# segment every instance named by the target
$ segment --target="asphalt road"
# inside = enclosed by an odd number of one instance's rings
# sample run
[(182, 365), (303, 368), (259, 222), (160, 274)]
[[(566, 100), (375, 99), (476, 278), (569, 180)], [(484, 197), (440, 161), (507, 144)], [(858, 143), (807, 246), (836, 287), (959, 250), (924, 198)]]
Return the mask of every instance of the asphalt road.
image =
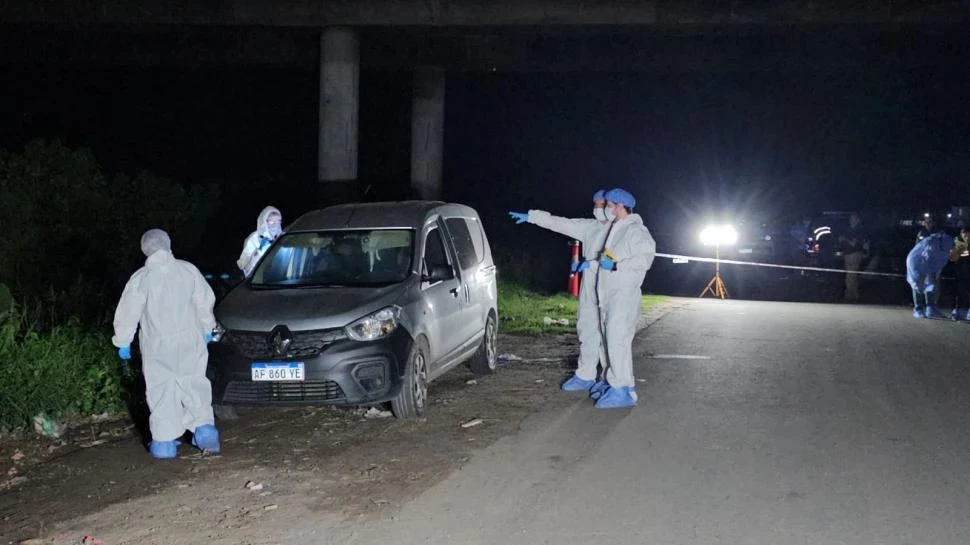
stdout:
[[(970, 377), (967, 353), (970, 325), (945, 321), (915, 321), (907, 308), (729, 301), (696, 300), (670, 313), (636, 338), (635, 347), (640, 406), (632, 410), (598, 411), (580, 394), (566, 411), (539, 411), (519, 433), (492, 445), (447, 479), (381, 521), (314, 532), (319, 540), (349, 544), (398, 543), (449, 544), (716, 544), (967, 544), (970, 540)], [(306, 538), (306, 528), (293, 530), (290, 539)]]

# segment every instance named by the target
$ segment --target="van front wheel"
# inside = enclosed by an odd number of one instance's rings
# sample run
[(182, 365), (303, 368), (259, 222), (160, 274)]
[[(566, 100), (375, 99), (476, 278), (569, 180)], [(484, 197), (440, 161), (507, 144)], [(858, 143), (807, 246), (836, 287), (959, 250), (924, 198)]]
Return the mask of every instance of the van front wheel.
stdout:
[(406, 361), (406, 369), (400, 391), (396, 397), (391, 400), (392, 413), (399, 419), (412, 419), (424, 416), (427, 404), (428, 379), (428, 358), (429, 350), (426, 341), (422, 336), (414, 341)]

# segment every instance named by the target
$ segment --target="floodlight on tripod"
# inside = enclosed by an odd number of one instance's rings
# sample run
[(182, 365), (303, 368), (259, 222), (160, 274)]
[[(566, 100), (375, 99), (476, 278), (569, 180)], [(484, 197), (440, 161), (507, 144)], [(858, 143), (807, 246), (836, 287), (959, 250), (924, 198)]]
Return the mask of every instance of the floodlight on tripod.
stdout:
[(729, 297), (727, 289), (720, 275), (719, 269), (720, 263), (720, 245), (732, 245), (737, 242), (738, 236), (736, 229), (732, 226), (728, 225), (711, 225), (702, 230), (700, 234), (701, 242), (706, 246), (715, 246), (716, 257), (715, 260), (715, 274), (700, 295), (700, 297), (704, 297), (709, 291), (713, 296), (723, 299)]

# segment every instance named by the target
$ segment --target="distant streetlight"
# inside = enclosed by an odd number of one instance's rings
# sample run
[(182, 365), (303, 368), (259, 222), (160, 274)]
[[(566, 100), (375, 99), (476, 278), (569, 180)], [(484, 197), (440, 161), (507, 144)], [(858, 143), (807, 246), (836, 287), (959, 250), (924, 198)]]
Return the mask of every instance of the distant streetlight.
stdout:
[(727, 298), (729, 295), (725, 285), (719, 273), (719, 266), (720, 262), (719, 251), (721, 245), (732, 245), (736, 243), (738, 238), (738, 234), (735, 228), (730, 225), (712, 225), (703, 229), (700, 234), (700, 238), (702, 243), (707, 246), (715, 246), (716, 255), (715, 264), (715, 275), (701, 293), (699, 297), (703, 297), (709, 292), (714, 296), (723, 299)]

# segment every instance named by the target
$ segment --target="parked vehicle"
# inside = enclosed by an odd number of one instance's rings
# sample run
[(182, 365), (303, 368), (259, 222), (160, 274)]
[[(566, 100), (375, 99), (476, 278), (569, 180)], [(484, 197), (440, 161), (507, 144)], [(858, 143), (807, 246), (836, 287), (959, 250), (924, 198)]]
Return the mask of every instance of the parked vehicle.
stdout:
[(420, 417), (426, 411), (428, 383), (463, 362), (478, 374), (492, 373), (496, 365), (497, 309), (497, 275), (489, 244), (476, 211), (467, 206), (440, 202), (412, 201), (340, 205), (307, 213), (292, 223), (261, 259), (251, 278), (234, 288), (216, 307), (217, 341), (210, 344), (210, 374), (217, 414), (234, 405), (290, 405), (311, 404), (356, 405), (388, 402), (398, 418)]
[(726, 255), (736, 259), (760, 262), (775, 263), (778, 259), (778, 253), (777, 249), (781, 231), (775, 218), (767, 218), (750, 221), (739, 221), (736, 227), (738, 234), (738, 239), (733, 248), (727, 247)]

